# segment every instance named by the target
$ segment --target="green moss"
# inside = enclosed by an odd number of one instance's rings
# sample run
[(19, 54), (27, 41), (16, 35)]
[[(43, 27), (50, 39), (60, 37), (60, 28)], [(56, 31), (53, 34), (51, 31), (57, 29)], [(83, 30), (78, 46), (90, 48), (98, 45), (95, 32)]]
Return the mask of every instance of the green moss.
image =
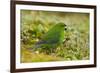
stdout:
[[(87, 13), (79, 13), (63, 12), (59, 12), (43, 11), (39, 11), (25, 10), (21, 10), (21, 62), (45, 62), (52, 61), (73, 60), (85, 60), (89, 59), (89, 54), (90, 56), (89, 49), (89, 23), (90, 25), (89, 18), (89, 14)], [(38, 41), (42, 39), (40, 38), (55, 24), (60, 22), (62, 22), (66, 24), (67, 26), (67, 31), (65, 33), (65, 38), (69, 38), (67, 40), (65, 39), (64, 43), (56, 48), (55, 47), (56, 51), (54, 54), (46, 54), (41, 48), (41, 50), (33, 48), (34, 44)], [(36, 53), (37, 50), (40, 53)], [(47, 48), (48, 52), (50, 51)]]

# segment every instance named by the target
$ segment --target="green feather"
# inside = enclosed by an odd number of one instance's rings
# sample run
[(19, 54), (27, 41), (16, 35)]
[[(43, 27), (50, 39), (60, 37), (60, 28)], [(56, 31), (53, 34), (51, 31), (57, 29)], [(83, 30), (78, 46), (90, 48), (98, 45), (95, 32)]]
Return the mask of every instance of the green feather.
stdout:
[(65, 24), (63, 23), (59, 23), (55, 25), (47, 32), (47, 33), (43, 35), (41, 40), (40, 41), (36, 43), (36, 47), (40, 48), (44, 48), (48, 49), (55, 48), (61, 44), (63, 42), (64, 38), (64, 34)]

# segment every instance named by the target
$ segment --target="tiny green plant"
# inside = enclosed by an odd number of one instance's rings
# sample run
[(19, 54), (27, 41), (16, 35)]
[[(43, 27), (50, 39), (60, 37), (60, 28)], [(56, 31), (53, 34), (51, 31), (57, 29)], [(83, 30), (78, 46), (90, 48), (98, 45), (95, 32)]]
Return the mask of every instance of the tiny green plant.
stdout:
[[(25, 10), (21, 10), (21, 62), (44, 62), (53, 61), (76, 60), (85, 60), (89, 59), (89, 25), (89, 14), (87, 13), (83, 13), (65, 12), (61, 12), (47, 11), (43, 11)], [(67, 26), (66, 31), (65, 29), (65, 25)]]

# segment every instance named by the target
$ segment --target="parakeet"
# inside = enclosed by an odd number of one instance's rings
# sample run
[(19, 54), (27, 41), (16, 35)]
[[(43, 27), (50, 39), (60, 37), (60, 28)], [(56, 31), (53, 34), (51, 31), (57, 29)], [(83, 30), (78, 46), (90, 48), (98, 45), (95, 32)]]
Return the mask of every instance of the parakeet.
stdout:
[(57, 23), (57, 24), (52, 27), (52, 28), (48, 30), (48, 32), (43, 35), (41, 40), (37, 42), (36, 41), (35, 48), (41, 48), (48, 51), (48, 52), (52, 52), (54, 50), (62, 43), (63, 43), (64, 38), (64, 34), (65, 26), (67, 26), (63, 23)]

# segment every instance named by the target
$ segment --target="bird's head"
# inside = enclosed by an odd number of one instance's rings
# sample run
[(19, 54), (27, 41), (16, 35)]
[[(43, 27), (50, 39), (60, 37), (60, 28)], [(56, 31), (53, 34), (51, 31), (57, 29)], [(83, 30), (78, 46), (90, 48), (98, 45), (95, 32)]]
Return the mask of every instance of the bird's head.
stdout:
[(67, 30), (67, 25), (61, 22), (57, 24), (58, 27), (63, 28), (66, 30)]

